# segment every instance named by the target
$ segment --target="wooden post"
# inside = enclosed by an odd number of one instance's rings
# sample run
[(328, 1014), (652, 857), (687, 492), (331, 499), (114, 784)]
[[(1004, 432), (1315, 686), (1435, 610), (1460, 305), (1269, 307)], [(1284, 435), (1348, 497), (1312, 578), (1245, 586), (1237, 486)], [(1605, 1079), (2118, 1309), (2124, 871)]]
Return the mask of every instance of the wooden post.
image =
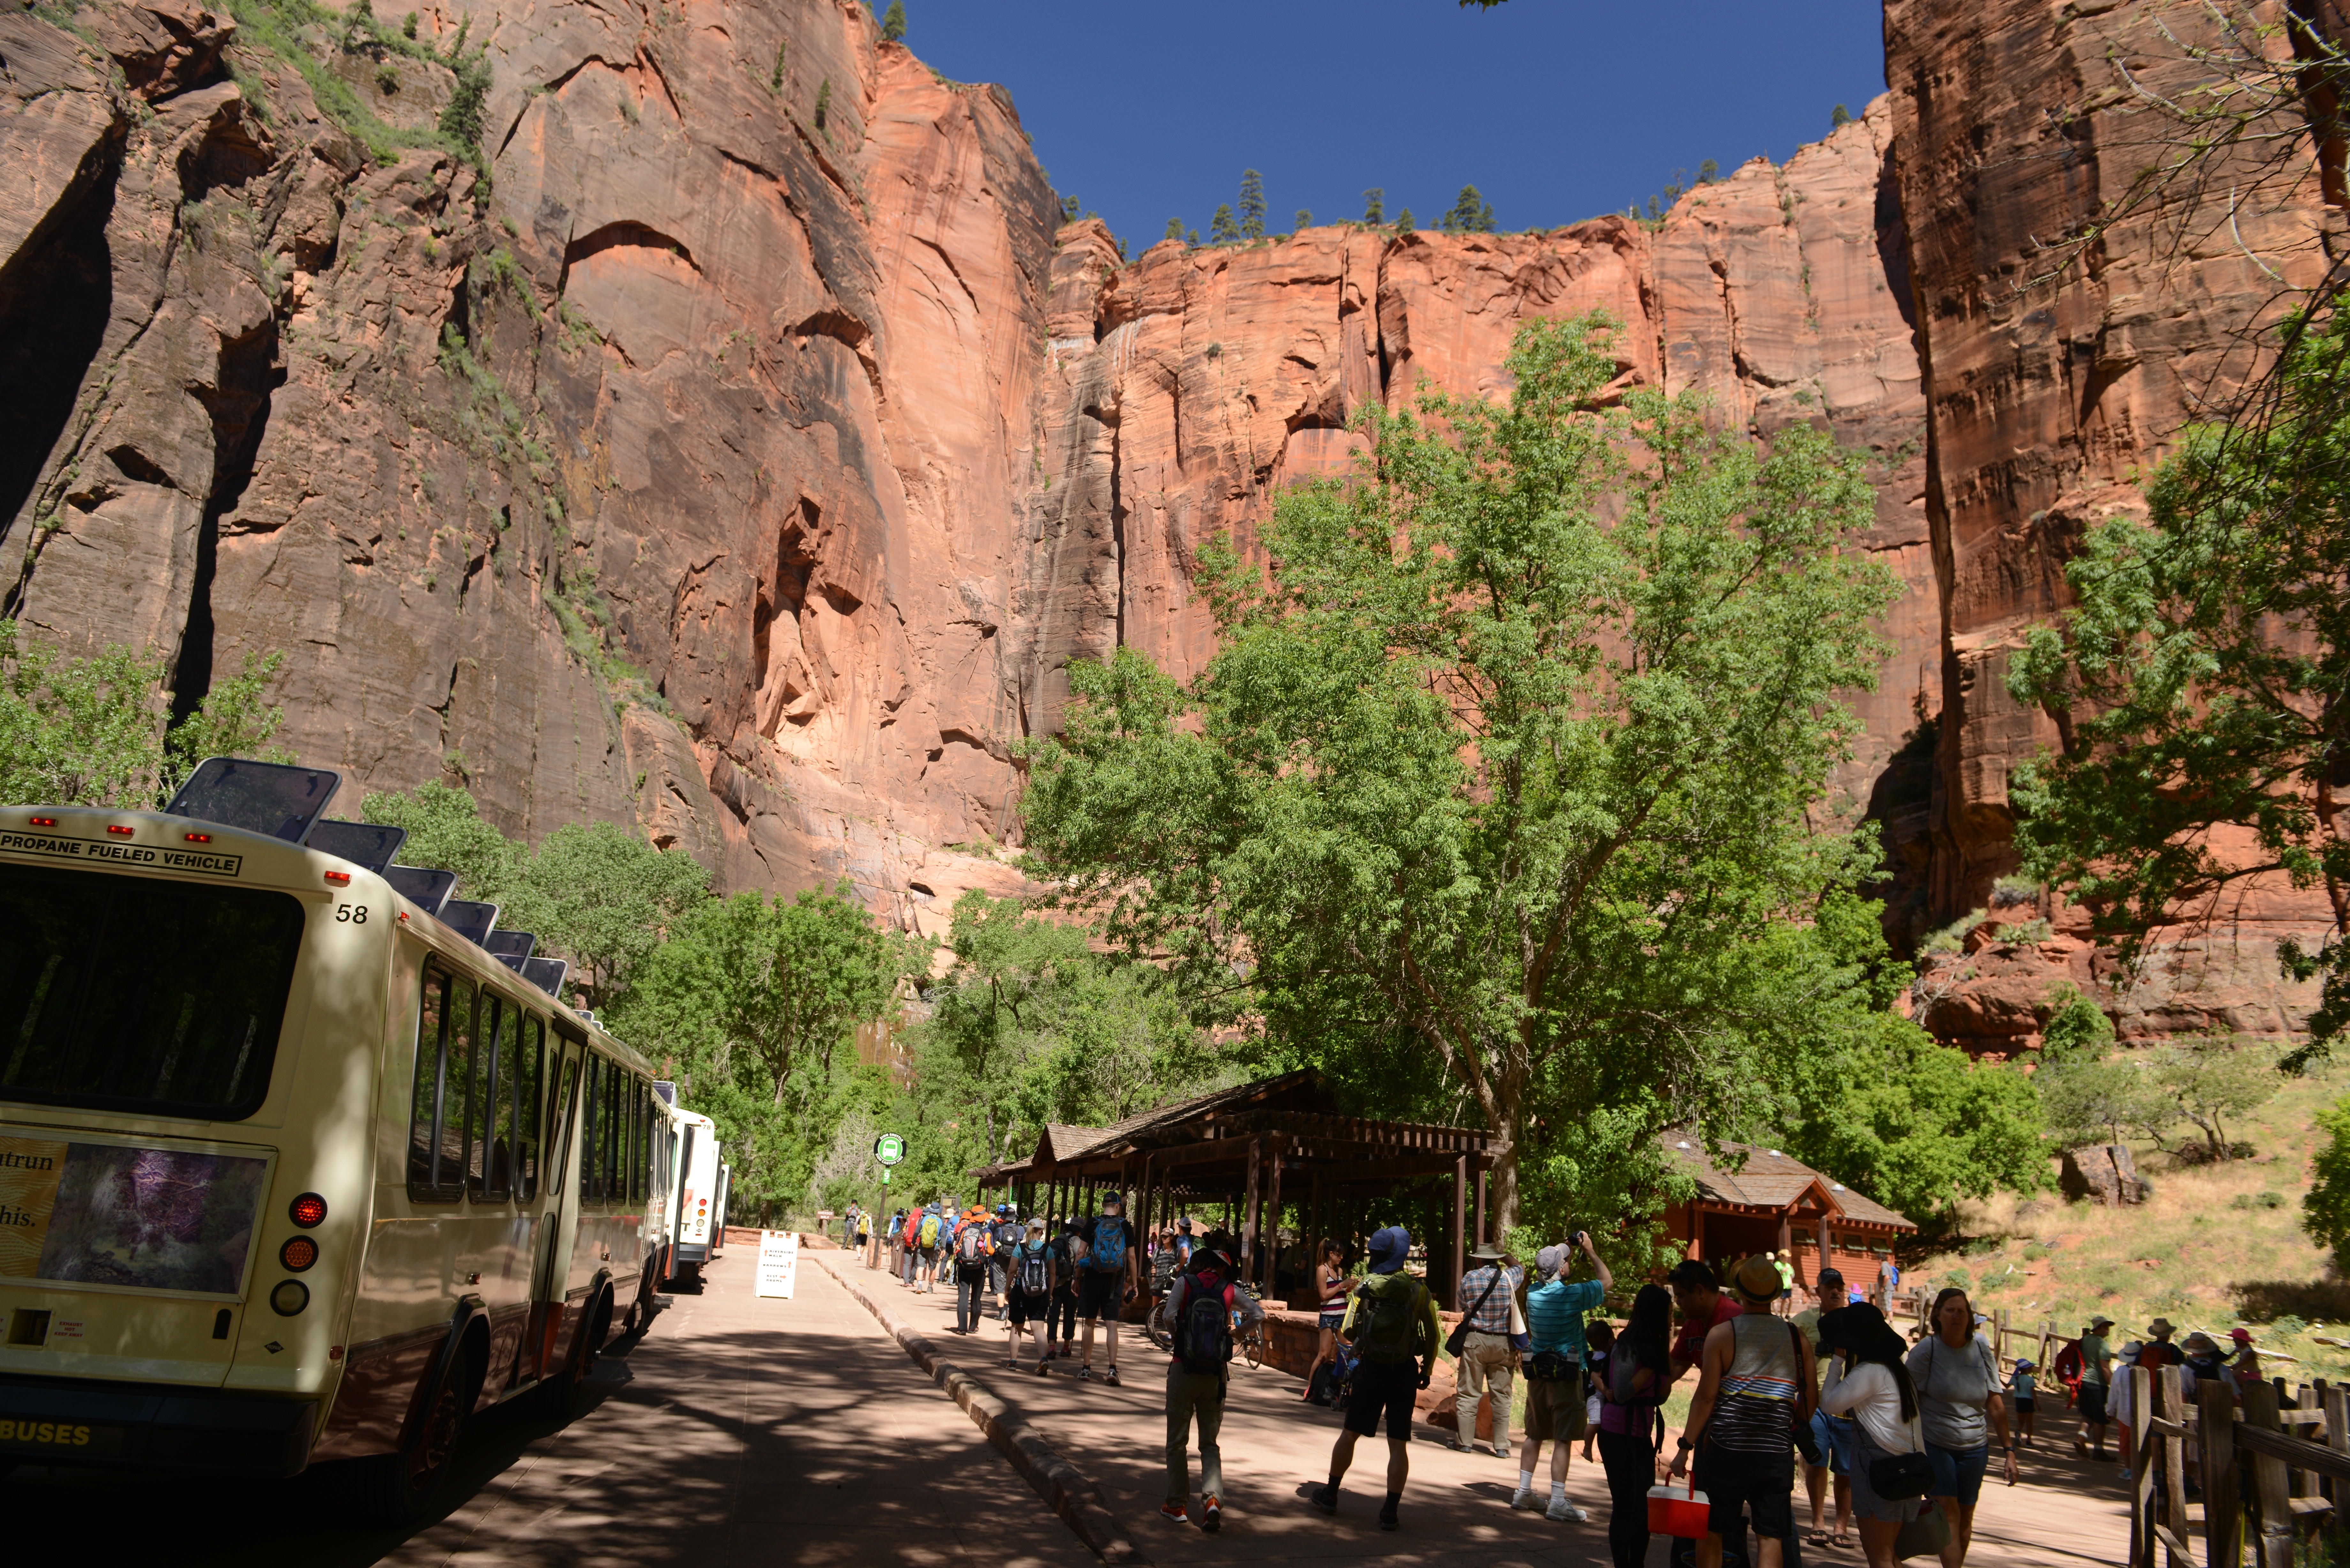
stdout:
[(2154, 1568), (2156, 1538), (2153, 1528), (2159, 1466), (2147, 1446), (2153, 1393), (2152, 1378), (2147, 1369), (2134, 1366), (2116, 1367), (2117, 1374), (2130, 1382), (2128, 1441), (2126, 1450), (2134, 1456), (2129, 1485), (2131, 1530), (2129, 1568)]
[(1326, 1236), (1321, 1173), (1316, 1167), (1309, 1174), (1309, 1203), (1310, 1214), (1307, 1241), (1309, 1252), (1306, 1262), (1310, 1279), (1320, 1264), (1323, 1245)]
[[(2350, 1454), (2350, 1386), (2338, 1384), (2320, 1386), (2325, 1416), (2325, 1443), (2338, 1453)], [(2324, 1495), (2334, 1501), (2338, 1515), (2350, 1497), (2350, 1488), (2329, 1479), (2324, 1486)]]
[(1267, 1207), (1269, 1217), (1266, 1236), (1263, 1294), (1268, 1303), (1276, 1303), (1279, 1293), (1278, 1271), (1282, 1214), (1283, 1171), (1290, 1138), (1284, 1134), (1276, 1138), (1271, 1165)]
[(1475, 1238), (1479, 1245), (1486, 1244), (1495, 1240), (1490, 1232), (1488, 1218), (1488, 1196), (1490, 1170), (1481, 1166), (1476, 1174)]
[[(2253, 1471), (2253, 1494), (2259, 1515), (2259, 1535), (2254, 1557), (2259, 1568), (2293, 1568), (2293, 1523), (2290, 1501), (2292, 1488), (2285, 1461), (2255, 1452), (2248, 1457)], [(2242, 1388), (2244, 1423), (2271, 1431), (2282, 1431), (2278, 1390), (2271, 1383), (2260, 1382)], [(2224, 1383), (2214, 1382), (2211, 1386), (2221, 1415), (2232, 1425), (2234, 1415)], [(2222, 1497), (2232, 1500), (2236, 1494), (2206, 1494), (2207, 1516), (2217, 1510)], [(2215, 1400), (2206, 1397), (2207, 1417)], [(2199, 1379), (2199, 1396), (2206, 1385)]]
[(2205, 1510), (2206, 1568), (2241, 1568), (2242, 1552), (2241, 1480), (2234, 1440), (2235, 1406), (2232, 1393), (2218, 1379), (2199, 1379), (2190, 1419), (2197, 1423), (2200, 1450), (2200, 1465)]
[[(2163, 1520), (2173, 1534), (2185, 1542), (2188, 1515), (2185, 1489), (2184, 1439), (2178, 1435), (2165, 1435), (2160, 1440), (2164, 1490)], [(2196, 1417), (2186, 1405), (2178, 1366), (2170, 1365), (2158, 1369), (2156, 1380), (2160, 1414), (2181, 1428)], [(2194, 1568), (2190, 1557), (2165, 1544), (2167, 1568)]]
[(1447, 1261), (1444, 1298), (1451, 1311), (1463, 1310), (1458, 1288), (1465, 1260), (1464, 1243), (1470, 1181), (1469, 1158), (1465, 1153), (1456, 1157), (1453, 1185), (1450, 1235), (1450, 1250)]
[(2002, 1307), (1994, 1310), (1994, 1345), (1996, 1348), (1995, 1364), (2010, 1359), (2008, 1341), (2010, 1324), (2008, 1309)]
[(1250, 1138), (1247, 1158), (1245, 1207), (1242, 1221), (1241, 1277), (1245, 1282), (1254, 1280), (1253, 1268), (1260, 1214), (1260, 1185), (1263, 1138), (1253, 1136)]

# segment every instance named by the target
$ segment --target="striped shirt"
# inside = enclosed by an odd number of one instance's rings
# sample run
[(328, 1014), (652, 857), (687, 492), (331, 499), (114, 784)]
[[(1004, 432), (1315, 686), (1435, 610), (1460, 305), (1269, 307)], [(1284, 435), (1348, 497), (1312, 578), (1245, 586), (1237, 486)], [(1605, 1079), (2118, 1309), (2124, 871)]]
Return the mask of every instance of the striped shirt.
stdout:
[[(1504, 1335), (1509, 1332), (1510, 1310), (1519, 1281), (1519, 1270), (1490, 1262), (1463, 1274), (1457, 1297), (1470, 1330)], [(1482, 1296), (1485, 1298), (1482, 1308), (1476, 1305)]]
[(1793, 1326), (1773, 1316), (1746, 1314), (1731, 1321), (1733, 1349), (1731, 1366), (1721, 1383), (1715, 1409), (1707, 1425), (1705, 1438), (1721, 1449), (1767, 1454), (1784, 1454), (1791, 1441), (1801, 1367)]
[(1538, 1352), (1554, 1349), (1579, 1366), (1587, 1348), (1585, 1334), (1585, 1315), (1604, 1300), (1605, 1287), (1596, 1280), (1570, 1283), (1555, 1279), (1529, 1293), (1526, 1309), (1533, 1350)]

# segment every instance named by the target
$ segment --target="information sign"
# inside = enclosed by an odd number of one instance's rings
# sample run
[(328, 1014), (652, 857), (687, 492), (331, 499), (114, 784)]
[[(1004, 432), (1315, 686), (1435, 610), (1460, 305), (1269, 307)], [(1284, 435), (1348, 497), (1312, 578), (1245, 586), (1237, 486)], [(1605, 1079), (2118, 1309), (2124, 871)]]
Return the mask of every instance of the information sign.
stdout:
[(793, 1231), (762, 1231), (755, 1293), (759, 1297), (793, 1298), (795, 1292), (798, 1245), (797, 1233)]
[(899, 1134), (883, 1134), (878, 1138), (875, 1149), (875, 1158), (886, 1168), (902, 1162), (904, 1156), (904, 1142)]

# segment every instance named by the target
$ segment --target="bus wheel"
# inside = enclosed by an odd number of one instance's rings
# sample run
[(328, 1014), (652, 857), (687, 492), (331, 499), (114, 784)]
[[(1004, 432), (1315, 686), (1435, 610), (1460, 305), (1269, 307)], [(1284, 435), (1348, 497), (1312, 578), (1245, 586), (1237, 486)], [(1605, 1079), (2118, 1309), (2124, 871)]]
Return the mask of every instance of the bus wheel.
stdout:
[(429, 1516), (444, 1484), (452, 1456), (466, 1424), (469, 1401), (463, 1363), (453, 1365), (433, 1393), (414, 1437), (403, 1449), (384, 1460), (383, 1511), (388, 1522), (400, 1527), (413, 1524)]

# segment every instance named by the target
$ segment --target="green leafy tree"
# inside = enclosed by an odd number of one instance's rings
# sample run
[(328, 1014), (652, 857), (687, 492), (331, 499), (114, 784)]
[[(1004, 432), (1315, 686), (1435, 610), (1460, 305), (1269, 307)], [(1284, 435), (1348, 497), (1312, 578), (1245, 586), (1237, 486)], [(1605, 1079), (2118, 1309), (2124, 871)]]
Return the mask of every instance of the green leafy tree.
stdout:
[(1385, 223), (1384, 188), (1369, 188), (1363, 192), (1366, 205), (1363, 223), (1371, 225), (1379, 225)]
[(1853, 1041), (1835, 1074), (1836, 1089), (1787, 1141), (1792, 1153), (1918, 1222), (1928, 1232), (1946, 1231), (1955, 1220), (1960, 1199), (1985, 1198), (1995, 1190), (2033, 1191), (2050, 1185), (2043, 1110), (2032, 1079), (2014, 1068), (1974, 1062), (1964, 1051), (1941, 1045), (1907, 1019), (1877, 1012), (1873, 1030)]
[(1710, 158), (1701, 161), (1697, 176), (1699, 183), (1712, 183), (1719, 178), (1719, 166), (1716, 160)]
[(1411, 211), (1408, 206), (1400, 210), (1397, 224), (1399, 234), (1408, 234), (1414, 232), (1414, 222)]
[(1853, 118), (1845, 104), (1839, 103), (1834, 106), (1831, 115), (1831, 130), (1842, 128), (1850, 123)]
[(2173, 1044), (2161, 1052), (2153, 1074), (2161, 1092), (2177, 1106), (2178, 1115), (2202, 1133), (2206, 1158), (2216, 1162), (2232, 1158), (2234, 1147), (2227, 1134), (2225, 1123), (2253, 1111), (2274, 1096), (2281, 1085), (2272, 1061), (2246, 1042), (2229, 1036), (2198, 1036)]
[(281, 654), (245, 658), (236, 677), (215, 682), (199, 705), (175, 727), (169, 723), (165, 688), (168, 668), (165, 659), (113, 645), (88, 658), (61, 659), (52, 648), (21, 639), (16, 621), (0, 619), (0, 800), (23, 804), (111, 805), (127, 809), (157, 809), (206, 755), (241, 755), (264, 760), (293, 761), (269, 744), (283, 721), (283, 710), (265, 705), (266, 684), (284, 661)]
[(2337, 1272), (2350, 1276), (2350, 1096), (2319, 1112), (2314, 1120), (2324, 1139), (2311, 1161), (2313, 1182), (2303, 1201), (2304, 1230), (2312, 1238), (2333, 1251)]
[[(2063, 750), (2023, 763), (2013, 777), (2017, 845), (2028, 877), (2072, 884), (2096, 926), (2132, 961), (2143, 955), (2146, 933), (2189, 912), (2219, 909), (2226, 890), (2254, 877), (2278, 875), (2326, 892), (2334, 928), (2314, 950), (2280, 943), (2288, 973), (2324, 979), (2310, 1049), (2286, 1059), (2296, 1069), (2350, 1022), (2350, 823), (2343, 821), (2339, 784), (2350, 767), (2350, 412), (2335, 385), (2350, 355), (2350, 318), (2332, 310), (2288, 326), (2273, 408), (2257, 424), (2190, 429), (2148, 488), (2149, 522), (2117, 515), (2093, 526), (2065, 574), (2078, 602), (2057, 625), (2038, 627), (2009, 668), (2009, 690), (2054, 719)], [(2250, 828), (2249, 842), (2213, 831), (2231, 824)]]
[(1354, 477), (1284, 491), (1264, 536), (1269, 578), (1219, 538), (1202, 546), (1201, 577), (1223, 639), (1188, 691), (1130, 649), (1070, 671), (1077, 697), (1063, 738), (1035, 744), (1024, 810), (1037, 868), (1104, 913), (1112, 941), (1165, 961), (1198, 997), (1226, 992), (1283, 1047), (1349, 1074), (1373, 1057), (1405, 1067), (1375, 1090), (1389, 1101), (1447, 1087), (1502, 1138), (1492, 1191), (1505, 1227), (1517, 1220), (1521, 1161), (1579, 1139), (1595, 1115), (1621, 1113), (1627, 1149), (1674, 1126), (1748, 1126), (1787, 1108), (1773, 1096), (1821, 1058), (1821, 1023), (1859, 979), (1803, 926), (1823, 889), (1850, 885), (1874, 861), (1873, 847), (1810, 827), (1807, 818), (1857, 726), (1837, 694), (1872, 682), (1884, 646), (1871, 628), (1897, 585), (1848, 541), (1872, 524), (1873, 493), (1859, 462), (1806, 426), (1783, 431), (1769, 453), (1716, 425), (1698, 400), (1636, 389), (1606, 410), (1617, 324), (1597, 314), (1523, 325), (1506, 363), (1515, 391), (1505, 404), (1425, 391), (1415, 413), (1366, 410), (1371, 454)]
[(591, 825), (565, 825), (547, 836), (530, 857), (521, 880), (540, 943), (565, 955), (572, 962), (570, 979), (587, 1005), (602, 1012), (625, 992), (636, 969), (684, 919), (708, 901), (709, 873), (682, 850), (657, 850), (642, 835), (601, 821)]
[(1250, 240), (1261, 239), (1264, 236), (1267, 205), (1259, 171), (1250, 169), (1244, 171), (1237, 204), (1238, 228), (1241, 236)]
[(2105, 1013), (2073, 986), (2062, 983), (2052, 991), (2033, 1082), (2039, 1094), (2051, 1133), (2059, 1147), (2120, 1142), (2133, 1131), (2157, 1139), (2178, 1119), (2175, 1105), (2155, 1081), (2143, 1057), (2114, 1054), (2115, 1032)]
[(1463, 185), (1454, 205), (1440, 221), (1440, 227), (1446, 233), (1490, 233), (1495, 230), (1495, 215), (1490, 203), (1484, 201), (1474, 185)]
[(1312, 225), (1312, 215), (1309, 209), (1301, 208), (1295, 211), (1294, 229), (1302, 232)]
[(459, 146), (478, 154), (484, 132), (487, 99), (493, 85), (493, 70), (486, 46), (468, 56), (462, 52), (462, 27), (458, 48), (452, 50), (450, 64), (455, 77), (450, 96), (438, 117), (437, 130)]
[(1180, 240), (1183, 238), (1184, 229), (1182, 220), (1179, 217), (1170, 217), (1162, 240)]
[(1229, 204), (1220, 203), (1211, 218), (1210, 235), (1211, 243), (1218, 244), (1238, 241), (1242, 236)]
[(1078, 221), (1082, 212), (1082, 204), (1080, 199), (1076, 194), (1072, 193), (1062, 196), (1060, 202), (1063, 223), (1073, 223)]
[(891, 0), (883, 19), (881, 36), (884, 41), (902, 43), (906, 36), (907, 20), (902, 0)]
[(827, 129), (832, 96), (832, 89), (830, 80), (827, 78), (821, 80), (818, 93), (814, 109), (814, 122), (819, 132)]

